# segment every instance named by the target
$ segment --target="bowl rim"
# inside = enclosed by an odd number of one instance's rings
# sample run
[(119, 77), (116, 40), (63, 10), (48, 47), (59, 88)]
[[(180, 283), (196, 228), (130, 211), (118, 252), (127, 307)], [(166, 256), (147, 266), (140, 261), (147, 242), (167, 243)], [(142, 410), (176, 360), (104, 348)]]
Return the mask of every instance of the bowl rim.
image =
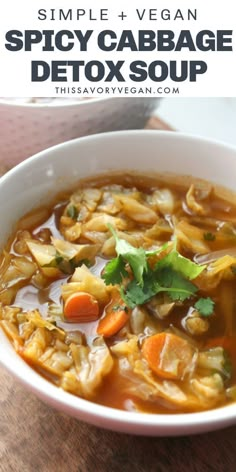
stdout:
[(213, 146), (231, 151), (236, 152), (236, 146), (223, 140), (210, 138), (197, 134), (193, 134), (189, 132), (182, 132), (174, 130), (173, 131), (146, 129), (134, 129), (130, 130), (111, 131), (92, 134), (64, 141), (60, 143), (53, 145), (34, 154), (20, 162), (7, 171), (4, 175), (0, 176), (0, 185), (12, 175), (23, 167), (31, 166), (31, 163), (39, 159), (47, 159), (46, 156), (52, 154), (58, 150), (62, 150), (69, 146), (76, 147), (77, 143), (84, 142), (103, 141), (101, 140), (112, 138), (116, 136), (124, 137), (131, 136), (129, 137), (142, 136), (151, 137), (155, 135), (161, 138), (168, 136), (169, 140), (176, 140), (180, 141), (184, 139), (191, 143), (200, 142)]
[[(131, 432), (134, 434), (157, 435), (168, 436), (188, 433), (192, 434), (211, 430), (232, 425), (236, 423), (236, 403), (201, 412), (173, 414), (152, 414), (121, 410), (97, 404), (81, 398), (60, 389), (43, 378), (32, 369), (22, 360), (25, 365), (26, 371), (28, 367), (40, 379), (40, 382), (32, 383), (32, 379), (26, 376), (22, 377), (13, 364), (9, 364), (5, 361), (3, 352), (0, 345), (0, 361), (5, 367), (9, 371), (23, 383), (25, 387), (32, 391), (39, 397), (52, 405), (65, 410), (71, 415), (98, 426), (122, 432)], [(53, 160), (57, 158), (55, 153), (58, 149), (62, 150), (72, 146), (76, 148), (80, 142), (88, 142), (99, 140), (105, 140), (114, 137), (130, 136), (130, 138), (140, 135), (147, 136), (157, 136), (179, 141), (186, 140), (191, 143), (201, 142), (214, 146), (233, 151), (236, 156), (236, 147), (228, 144), (224, 142), (186, 133), (160, 131), (146, 130), (132, 130), (128, 131), (119, 131), (96, 134), (68, 141), (51, 147), (40, 152), (20, 163), (4, 175), (0, 180), (0, 186), (6, 183), (19, 171), (32, 167), (35, 161), (41, 159), (45, 160), (54, 154)], [(19, 356), (12, 348), (15, 355)], [(134, 427), (139, 428), (136, 432)]]

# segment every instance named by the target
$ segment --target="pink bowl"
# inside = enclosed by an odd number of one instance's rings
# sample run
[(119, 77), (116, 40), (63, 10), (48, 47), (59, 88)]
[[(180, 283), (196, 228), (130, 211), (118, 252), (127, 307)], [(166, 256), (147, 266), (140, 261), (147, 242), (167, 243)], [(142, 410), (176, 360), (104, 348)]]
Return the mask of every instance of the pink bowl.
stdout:
[(0, 103), (0, 163), (10, 167), (14, 166), (23, 160), (36, 153), (51, 146), (74, 138), (101, 132), (125, 129), (136, 129), (144, 127), (145, 123), (150, 116), (152, 112), (157, 106), (158, 99), (148, 98), (97, 98), (99, 99), (80, 100), (72, 102), (65, 99), (57, 103), (22, 103), (18, 101), (11, 101), (7, 102), (2, 99)]

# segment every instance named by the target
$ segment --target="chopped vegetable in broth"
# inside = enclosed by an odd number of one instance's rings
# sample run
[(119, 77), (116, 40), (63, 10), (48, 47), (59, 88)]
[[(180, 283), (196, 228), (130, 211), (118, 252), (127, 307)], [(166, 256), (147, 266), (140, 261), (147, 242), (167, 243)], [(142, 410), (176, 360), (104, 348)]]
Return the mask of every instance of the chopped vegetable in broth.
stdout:
[(207, 182), (186, 178), (153, 177), (122, 173), (82, 180), (72, 194), (59, 195), (51, 206), (34, 210), (19, 221), (15, 232), (2, 252), (0, 259), (0, 325), (13, 344), (16, 352), (38, 372), (59, 387), (70, 393), (97, 403), (120, 409), (152, 413), (177, 413), (202, 411), (219, 407), (236, 400), (236, 196)]

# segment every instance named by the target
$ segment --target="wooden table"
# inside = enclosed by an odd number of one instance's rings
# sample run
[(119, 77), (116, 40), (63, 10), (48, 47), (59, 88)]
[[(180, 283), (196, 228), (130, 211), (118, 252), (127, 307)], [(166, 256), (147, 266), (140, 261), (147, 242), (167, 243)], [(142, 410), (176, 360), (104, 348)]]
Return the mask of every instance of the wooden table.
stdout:
[[(106, 431), (83, 423), (58, 412), (43, 403), (32, 394), (25, 390), (1, 365), (0, 368), (0, 472), (7, 472), (114, 472), (216, 472), (236, 472), (236, 426), (207, 434), (174, 438), (159, 438), (137, 437)], [(148, 129), (171, 129), (167, 125), (156, 118), (152, 118), (147, 125)]]

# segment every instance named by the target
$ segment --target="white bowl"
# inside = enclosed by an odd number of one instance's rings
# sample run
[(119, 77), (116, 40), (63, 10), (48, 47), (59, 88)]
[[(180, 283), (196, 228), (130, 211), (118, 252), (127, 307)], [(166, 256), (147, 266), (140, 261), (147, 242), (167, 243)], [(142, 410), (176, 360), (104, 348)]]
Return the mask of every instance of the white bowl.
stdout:
[(134, 129), (143, 128), (146, 122), (157, 105), (159, 99), (149, 98), (137, 98), (103, 98), (84, 100), (79, 100), (72, 102), (66, 99), (49, 103), (23, 103), (18, 100), (14, 101), (0, 100), (0, 164), (4, 164), (10, 167), (17, 164), (23, 160), (42, 150), (59, 143), (82, 136), (108, 131), (112, 131), (124, 129)]
[[(128, 131), (124, 132), (102, 134), (79, 139), (49, 149), (25, 161), (5, 175), (0, 181), (1, 221), (0, 232), (0, 242), (1, 248), (12, 230), (14, 222), (27, 211), (45, 201), (80, 178), (111, 170), (126, 169), (135, 169), (142, 172), (153, 171), (163, 172), (167, 171), (179, 174), (187, 174), (213, 181), (235, 190), (236, 172), (236, 149), (228, 146), (199, 138), (170, 132), (142, 131)], [(117, 410), (86, 401), (61, 390), (43, 378), (32, 369), (17, 355), (4, 333), (0, 330), (0, 361), (29, 389), (52, 406), (77, 418), (101, 427), (123, 432), (144, 435), (180, 435), (204, 432), (231, 425), (236, 423), (236, 403), (207, 412), (184, 414), (145, 414)]]

